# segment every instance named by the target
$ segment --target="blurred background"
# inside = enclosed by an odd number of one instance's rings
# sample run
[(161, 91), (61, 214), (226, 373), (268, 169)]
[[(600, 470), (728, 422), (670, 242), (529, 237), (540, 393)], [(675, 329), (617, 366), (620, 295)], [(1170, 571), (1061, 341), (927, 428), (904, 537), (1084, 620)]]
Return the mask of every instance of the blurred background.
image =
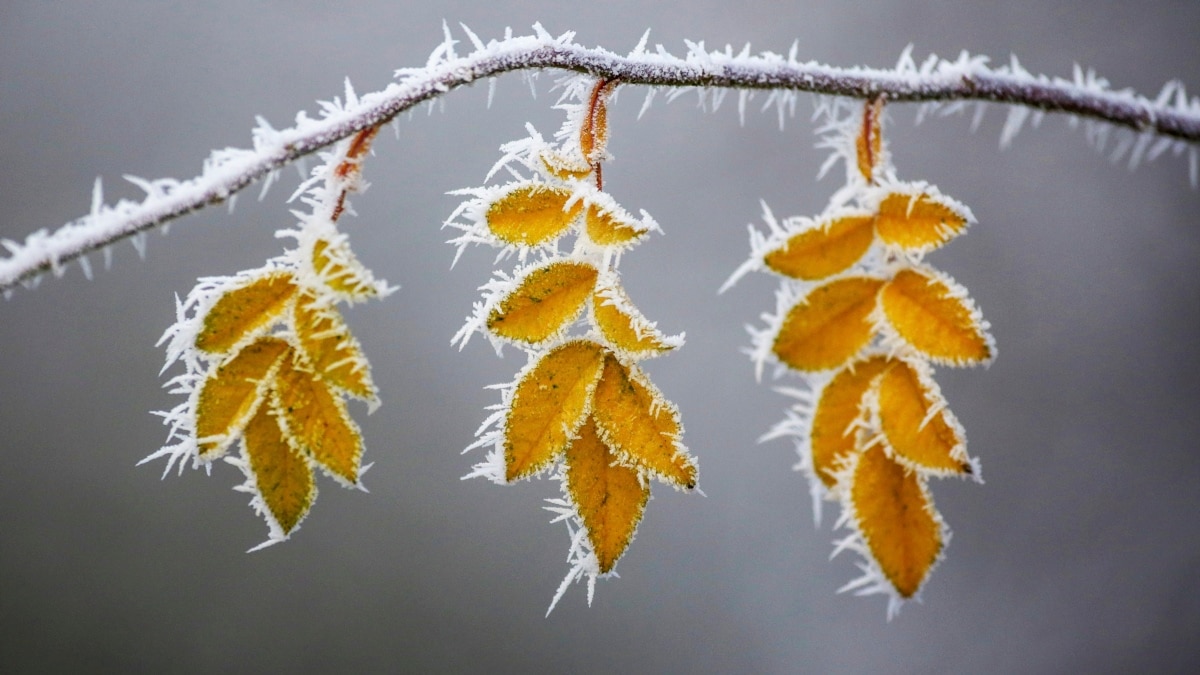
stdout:
[[(460, 353), (448, 344), (492, 270), (492, 251), (472, 249), (455, 268), (441, 223), (458, 203), (447, 191), (479, 184), (504, 142), (520, 137), (528, 120), (549, 136), (559, 125), (549, 72), (538, 78), (536, 101), (518, 75), (503, 76), (490, 111), (483, 84), (453, 93), (430, 115), (423, 109), (382, 136), (365, 171), (374, 188), (353, 200), (359, 216), (343, 222), (361, 259), (402, 291), (346, 312), (373, 365), (385, 405), (372, 416), (352, 406), (367, 441), (370, 495), (341, 489), (325, 478), (313, 513), (289, 543), (247, 555), (267, 535), (229, 465), (160, 478), (164, 464), (133, 465), (162, 444), (166, 429), (149, 413), (178, 403), (161, 388), (159, 337), (196, 278), (255, 267), (282, 250), (272, 232), (293, 223), (285, 201), (299, 180), (294, 170), (259, 203), (254, 187), (236, 202), (177, 220), (168, 236), (151, 235), (144, 262), (127, 242), (116, 247), (112, 269), (87, 282), (77, 267), (0, 305), (0, 670), (159, 672), (458, 670), (593, 672), (1011, 672), (1187, 670), (1199, 661), (1200, 574), (1200, 266), (1200, 192), (1189, 187), (1186, 160), (1168, 155), (1133, 172), (1109, 162), (1055, 115), (998, 151), (1005, 111), (994, 105), (974, 135), (967, 116), (914, 122), (916, 107), (893, 106), (888, 136), (901, 177), (931, 181), (972, 208), (980, 224), (928, 260), (967, 286), (993, 327), (1001, 355), (988, 370), (939, 370), (939, 381), (983, 465), (986, 485), (942, 480), (931, 487), (955, 537), (922, 596), (888, 624), (884, 599), (837, 596), (835, 590), (858, 574), (850, 554), (831, 560), (831, 518), (814, 530), (807, 489), (789, 441), (755, 442), (781, 416), (788, 401), (754, 380), (743, 326), (773, 307), (774, 280), (759, 274), (719, 297), (715, 291), (747, 254), (746, 223), (758, 223), (762, 198), (781, 216), (818, 213), (840, 182), (840, 169), (819, 183), (808, 97), (782, 132), (772, 111), (738, 122), (734, 104), (706, 114), (688, 97), (656, 104), (637, 122), (643, 92), (624, 89), (610, 111), (614, 160), (605, 167), (606, 188), (627, 208), (648, 210), (666, 230), (623, 260), (627, 291), (668, 332), (687, 331), (686, 348), (647, 367), (658, 386), (680, 406), (706, 498), (657, 487), (636, 542), (588, 609), (582, 585), (573, 587), (548, 620), (544, 612), (566, 568), (567, 531), (540, 508), (559, 488), (544, 479), (506, 488), (459, 479), (482, 454), (460, 455), (496, 395), (483, 386), (510, 380), (525, 360), (513, 350), (500, 359), (479, 339)], [(575, 29), (580, 43), (628, 52), (648, 27), (651, 41), (683, 54), (683, 39), (786, 53), (796, 39), (799, 57), (840, 65), (890, 66), (909, 42), (917, 59), (968, 50), (1004, 63), (1013, 52), (1030, 71), (1068, 77), (1075, 62), (1151, 97), (1172, 77), (1200, 93), (1200, 4), (1189, 0), (964, 2), (941, 0), (647, 3), (445, 2), (260, 2), (3, 2), (0, 16), (0, 236), (16, 239), (85, 214), (94, 178), (103, 177), (107, 201), (141, 195), (120, 176), (191, 178), (211, 149), (247, 145), (256, 114), (282, 128), (351, 79), (360, 93), (383, 88), (396, 67), (421, 65), (441, 38), (441, 21), (464, 22), (486, 40), (540, 21), (554, 34)]]

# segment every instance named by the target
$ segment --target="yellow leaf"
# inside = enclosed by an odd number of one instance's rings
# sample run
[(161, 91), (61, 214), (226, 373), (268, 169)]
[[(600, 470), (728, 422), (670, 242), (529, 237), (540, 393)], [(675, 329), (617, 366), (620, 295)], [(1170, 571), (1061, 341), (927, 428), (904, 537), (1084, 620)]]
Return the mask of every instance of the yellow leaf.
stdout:
[(564, 234), (578, 216), (583, 204), (577, 200), (569, 209), (566, 204), (572, 195), (570, 190), (539, 184), (524, 183), (517, 186), (492, 203), (487, 209), (486, 220), (491, 233), (506, 244), (531, 247), (546, 244)]
[(859, 260), (868, 249), (874, 238), (874, 217), (868, 214), (852, 214), (817, 223), (810, 228), (793, 235), (780, 247), (766, 253), (763, 260), (769, 269), (786, 276), (806, 280), (821, 279), (843, 271)]
[(625, 293), (619, 286), (614, 285), (597, 290), (592, 297), (592, 316), (595, 324), (605, 338), (614, 348), (635, 358), (642, 358), (658, 354), (674, 348), (678, 343), (678, 339), (673, 341), (665, 336), (634, 307)]
[(589, 165), (579, 163), (572, 159), (555, 152), (548, 150), (540, 154), (541, 161), (549, 174), (562, 180), (583, 180), (591, 173), (592, 169)]
[(516, 387), (506, 419), (504, 438), (506, 475), (507, 483), (540, 473), (562, 454), (585, 420), (589, 410), (590, 398), (600, 375), (604, 354), (603, 348), (594, 342), (579, 340), (565, 343), (549, 351), (524, 375)]
[(324, 284), (336, 293), (352, 301), (359, 301), (376, 296), (378, 292), (372, 272), (360, 263), (347, 244), (343, 241), (335, 244), (326, 239), (318, 239), (313, 243), (312, 254), (313, 269)]
[(536, 344), (556, 335), (579, 315), (596, 282), (598, 272), (592, 265), (580, 262), (559, 260), (533, 269), (523, 277), (518, 286), (500, 301), (490, 313), (487, 322), (488, 329), (495, 335), (522, 342)]
[(878, 446), (861, 453), (853, 471), (850, 495), (856, 525), (872, 556), (885, 576), (902, 598), (910, 598), (916, 593), (937, 561), (944, 544), (943, 526), (922, 479), (914, 472), (890, 460)]
[(965, 231), (969, 221), (967, 211), (948, 200), (927, 194), (913, 195), (897, 192), (886, 196), (880, 204), (876, 224), (876, 230), (881, 240), (890, 245), (894, 245), (912, 251), (927, 251), (938, 247)]
[(588, 238), (594, 243), (601, 246), (620, 246), (632, 243), (643, 237), (649, 230), (645, 225), (626, 216), (602, 209), (594, 203), (587, 207), (585, 218), (585, 228)]
[(938, 362), (957, 365), (983, 363), (994, 356), (992, 342), (986, 332), (986, 325), (966, 295), (965, 289), (932, 273), (904, 268), (885, 286), (880, 297), (881, 306), (889, 323), (904, 341), (930, 359)]
[(605, 359), (603, 371), (593, 398), (593, 414), (600, 437), (620, 458), (622, 463), (644, 470), (677, 487), (692, 489), (696, 486), (697, 468), (695, 460), (681, 443), (681, 427), (676, 408), (658, 392), (636, 365), (627, 367), (610, 354)]
[(324, 382), (315, 378), (311, 372), (300, 366), (292, 359), (287, 359), (281, 364), (275, 383), (272, 402), (287, 437), (318, 464), (332, 477), (346, 485), (357, 485), (363, 445), (360, 433), (348, 414), (342, 399), (330, 391)]
[(973, 471), (967, 457), (962, 429), (950, 411), (932, 379), (923, 376), (909, 363), (895, 360), (879, 380), (877, 408), (879, 423), (885, 441), (898, 460), (924, 471), (941, 475), (968, 474)]
[(580, 430), (578, 436), (566, 450), (566, 487), (587, 530), (587, 535), (599, 562), (599, 571), (603, 574), (610, 571), (627, 548), (640, 521), (649, 495), (649, 485), (644, 485), (635, 469), (620, 465), (598, 436), (593, 419), (589, 419)]
[(359, 398), (371, 401), (377, 401), (377, 393), (370, 376), (370, 365), (361, 350), (361, 346), (353, 336), (337, 310), (332, 307), (321, 307), (316, 297), (305, 291), (299, 296), (294, 312), (294, 329), (302, 347), (317, 376), (332, 386)]
[(822, 390), (813, 414), (810, 433), (813, 472), (827, 487), (832, 488), (836, 482), (835, 474), (841, 467), (843, 462), (857, 450), (856, 435), (852, 425), (859, 417), (861, 403), (870, 386), (888, 364), (888, 360), (880, 355), (851, 364), (837, 373)]
[(782, 323), (773, 345), (774, 354), (786, 365), (801, 371), (819, 371), (838, 367), (852, 359), (869, 341), (873, 330), (869, 318), (875, 308), (878, 292), (883, 284), (881, 280), (864, 277), (850, 277), (831, 282), (814, 289), (801, 301), (789, 310)]
[(255, 478), (256, 486), (264, 504), (284, 534), (290, 533), (307, 514), (316, 497), (316, 488), (312, 471), (308, 463), (285, 439), (275, 416), (263, 405), (247, 424), (244, 433), (244, 445), (249, 466)]
[(213, 354), (226, 352), (252, 333), (274, 322), (297, 291), (291, 273), (277, 272), (262, 276), (245, 285), (227, 292), (217, 301), (204, 317), (203, 325), (196, 339), (196, 348)]
[(199, 457), (207, 461), (223, 455), (260, 405), (267, 387), (267, 378), (289, 349), (287, 342), (276, 338), (264, 337), (240, 350), (235, 356), (221, 364), (209, 373), (199, 392), (196, 404), (196, 434)]

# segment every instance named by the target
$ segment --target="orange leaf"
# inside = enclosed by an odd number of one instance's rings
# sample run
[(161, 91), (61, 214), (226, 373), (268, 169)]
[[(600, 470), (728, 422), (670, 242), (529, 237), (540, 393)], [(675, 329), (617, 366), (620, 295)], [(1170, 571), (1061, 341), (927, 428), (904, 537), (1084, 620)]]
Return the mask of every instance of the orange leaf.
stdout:
[(943, 526), (922, 479), (915, 473), (889, 459), (879, 447), (873, 447), (861, 454), (853, 470), (850, 496), (856, 526), (880, 569), (901, 597), (910, 598), (916, 593), (937, 561), (944, 544)]
[(880, 96), (864, 102), (863, 120), (859, 133), (856, 137), (856, 147), (857, 163), (859, 171), (868, 184), (874, 183), (874, 172), (880, 161), (882, 152), (882, 118), (884, 99)]
[(859, 418), (862, 400), (871, 385), (888, 364), (888, 360), (880, 355), (848, 365), (840, 371), (823, 387), (813, 414), (810, 432), (813, 472), (830, 489), (836, 483), (835, 474), (841, 467), (843, 462), (857, 450), (856, 435), (852, 426), (855, 420)]
[(267, 385), (264, 381), (289, 349), (287, 342), (276, 338), (263, 337), (239, 351), (234, 357), (219, 365), (209, 373), (199, 392), (195, 406), (196, 416), (195, 430), (200, 458), (207, 461), (223, 455), (260, 405)]
[(680, 441), (682, 431), (676, 408), (658, 392), (636, 365), (627, 367), (610, 354), (605, 359), (603, 372), (593, 398), (593, 414), (600, 437), (620, 458), (623, 463), (646, 471), (675, 486), (691, 490), (695, 487), (697, 476), (696, 462)]
[(271, 516), (285, 534), (290, 533), (304, 518), (316, 498), (316, 488), (312, 471), (308, 463), (285, 439), (275, 416), (265, 406), (259, 408), (244, 430), (244, 447), (249, 467), (254, 476), (258, 492)]
[(582, 156), (588, 163), (596, 162), (603, 158), (608, 135), (607, 124), (607, 98), (616, 86), (616, 82), (600, 80), (593, 87), (581, 126), (580, 141), (580, 148)]
[(291, 274), (286, 272), (277, 272), (264, 275), (243, 286), (224, 293), (204, 317), (203, 325), (196, 339), (196, 348), (213, 354), (226, 352), (252, 333), (272, 323), (284, 310), (296, 291)]
[(868, 320), (876, 305), (876, 298), (883, 282), (877, 279), (864, 277), (849, 277), (830, 282), (814, 289), (801, 301), (789, 310), (782, 323), (773, 345), (774, 354), (786, 365), (801, 371), (818, 371), (837, 367), (847, 362), (867, 344), (872, 334), (872, 325)]
[(603, 574), (610, 571), (627, 548), (640, 521), (650, 492), (648, 485), (644, 485), (635, 469), (620, 465), (598, 436), (594, 421), (589, 419), (580, 430), (578, 436), (566, 450), (566, 487), (587, 530), (587, 535), (599, 562), (599, 571)]
[(876, 230), (881, 240), (890, 245), (898, 246), (911, 251), (927, 251), (938, 247), (965, 231), (969, 221), (969, 211), (950, 200), (925, 193), (914, 195), (901, 192), (894, 192), (886, 196), (880, 204), (876, 224)]
[(902, 339), (929, 359), (943, 363), (958, 365), (986, 362), (994, 356), (994, 348), (984, 322), (962, 287), (933, 273), (904, 268), (885, 286), (880, 297), (881, 306), (888, 321)]
[(549, 174), (562, 180), (583, 180), (591, 173), (592, 169), (589, 165), (578, 163), (574, 160), (547, 149), (540, 154), (541, 161)]
[(588, 238), (594, 243), (601, 246), (620, 246), (632, 243), (643, 237), (649, 231), (647, 227), (641, 223), (630, 218), (625, 214), (619, 214), (609, 210), (605, 210), (594, 204), (590, 204), (587, 209), (585, 215), (585, 227)]
[(565, 233), (581, 211), (583, 205), (578, 201), (567, 209), (567, 203), (573, 194), (570, 190), (533, 183), (524, 183), (517, 186), (503, 195), (489, 206), (486, 213), (486, 220), (491, 233), (505, 243), (518, 246), (536, 246), (548, 243)]
[(821, 279), (843, 271), (859, 260), (868, 249), (874, 238), (874, 217), (869, 214), (849, 214), (843, 216), (815, 223), (810, 227), (793, 235), (780, 247), (766, 253), (763, 260), (769, 269), (786, 276), (806, 280)]
[(360, 301), (379, 294), (371, 271), (361, 264), (345, 242), (333, 243), (326, 239), (318, 239), (313, 243), (312, 254), (313, 269), (324, 284), (336, 293), (352, 301)]
[(579, 340), (565, 343), (549, 351), (522, 377), (516, 388), (506, 419), (504, 438), (506, 481), (510, 482), (535, 475), (549, 466), (567, 447), (586, 418), (592, 393), (600, 375), (604, 354), (603, 348), (594, 342)]
[(587, 263), (559, 260), (533, 269), (526, 274), (515, 289), (505, 296), (489, 314), (487, 322), (488, 329), (495, 335), (522, 342), (534, 344), (542, 342), (560, 333), (564, 327), (578, 316), (594, 286), (598, 275), (596, 268)]
[(962, 428), (949, 410), (936, 385), (931, 378), (919, 372), (906, 361), (895, 361), (879, 380), (877, 410), (879, 423), (885, 441), (898, 460), (920, 470), (941, 475), (972, 473), (973, 469), (967, 457)]
[(311, 371), (301, 368), (293, 359), (287, 359), (281, 366), (276, 379), (272, 402), (287, 437), (325, 470), (327, 474), (346, 485), (357, 485), (363, 445), (360, 433), (348, 414), (342, 399), (330, 391), (324, 382), (315, 378)]
[(592, 297), (592, 313), (593, 321), (604, 337), (614, 348), (635, 358), (643, 358), (665, 352), (678, 346), (679, 340), (666, 337), (634, 307), (625, 293), (618, 285), (596, 290)]
[(359, 398), (371, 401), (377, 401), (377, 393), (370, 376), (370, 366), (361, 350), (361, 346), (353, 336), (339, 313), (332, 307), (320, 307), (317, 298), (305, 291), (298, 299), (294, 312), (294, 330), (317, 376), (328, 384)]

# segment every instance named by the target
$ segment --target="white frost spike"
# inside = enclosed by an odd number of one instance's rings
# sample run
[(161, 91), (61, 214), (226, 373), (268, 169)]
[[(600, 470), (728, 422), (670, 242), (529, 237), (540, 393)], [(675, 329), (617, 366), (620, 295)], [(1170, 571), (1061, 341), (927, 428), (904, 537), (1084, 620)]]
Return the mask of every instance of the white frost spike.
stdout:
[(1013, 106), (1009, 109), (1001, 135), (999, 143), (1001, 149), (1007, 149), (1011, 147), (1012, 142), (1019, 132), (1030, 112), (1028, 108), (1017, 106)]

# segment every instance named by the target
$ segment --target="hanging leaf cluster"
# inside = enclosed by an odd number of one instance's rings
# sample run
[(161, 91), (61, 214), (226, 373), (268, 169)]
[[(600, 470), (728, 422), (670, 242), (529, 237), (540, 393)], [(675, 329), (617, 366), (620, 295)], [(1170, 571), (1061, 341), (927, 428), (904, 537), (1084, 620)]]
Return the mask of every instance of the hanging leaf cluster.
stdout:
[(242, 469), (247, 481), (238, 488), (253, 495), (251, 505), (268, 521), (270, 544), (285, 539), (300, 526), (317, 496), (314, 471), (322, 472), (343, 486), (361, 488), (363, 438), (347, 409), (347, 398), (365, 401), (373, 411), (379, 402), (367, 359), (337, 306), (385, 295), (391, 290), (358, 261), (335, 223), (347, 207), (346, 195), (361, 189), (360, 165), (376, 132), (373, 128), (341, 143), (298, 192), (313, 211), (301, 214), (299, 228), (279, 233), (295, 240), (297, 246), (259, 269), (242, 272), (235, 276), (203, 279), (179, 308), (179, 321), (167, 331), (168, 363), (182, 361), (188, 371), (170, 380), (173, 393), (186, 395), (187, 400), (165, 415), (174, 442), (146, 459), (168, 457), (167, 472), (175, 462), (207, 467), (222, 458)]
[(607, 104), (616, 83), (577, 77), (562, 82), (564, 94), (558, 105), (568, 116), (554, 143), (547, 142), (530, 126), (528, 138), (502, 146), (503, 157), (489, 176), (503, 170), (516, 180), (497, 186), (458, 191), (468, 197), (447, 222), (462, 233), (451, 242), (462, 248), (470, 244), (486, 244), (501, 250), (501, 256), (515, 255), (521, 263), (512, 273), (500, 272), (482, 288), (484, 296), (453, 340), (463, 347), (476, 332), (484, 334), (498, 350), (504, 345), (514, 345), (528, 354), (529, 364), (501, 391), (502, 399), (470, 448), (489, 448), (487, 458), (469, 474), (504, 484), (546, 474), (560, 481), (563, 495), (548, 507), (572, 529), (571, 569), (555, 597), (551, 609), (571, 582), (587, 576), (590, 600), (596, 578), (611, 573), (633, 539), (655, 480), (689, 491), (697, 485), (697, 464), (682, 442), (682, 427), (677, 409), (656, 389), (638, 363), (682, 346), (684, 336), (667, 336), (637, 309), (622, 286), (618, 270), (619, 257), (658, 227), (648, 215), (632, 216), (603, 191), (602, 164), (607, 157)]
[[(949, 531), (935, 507), (927, 485), (930, 477), (979, 476), (978, 462), (967, 455), (965, 434), (934, 381), (934, 365), (969, 366), (990, 363), (996, 351), (988, 326), (963, 287), (944, 274), (922, 263), (923, 256), (964, 232), (973, 219), (969, 209), (925, 183), (897, 181), (882, 139), (882, 100), (868, 101), (861, 116), (852, 115), (835, 125), (835, 136), (825, 142), (847, 165), (848, 183), (822, 216), (776, 221), (767, 210), (768, 234), (751, 231), (752, 258), (731, 279), (753, 270), (769, 271), (783, 278), (775, 314), (767, 317), (767, 328), (753, 331), (754, 356), (760, 370), (767, 361), (803, 376), (810, 388), (801, 402), (767, 437), (795, 436), (802, 466), (809, 476), (818, 521), (822, 500), (841, 504), (840, 524), (852, 531), (838, 546), (865, 556), (864, 575), (843, 589), (890, 595), (889, 616), (920, 590), (948, 542)], [(831, 103), (827, 112), (835, 117), (840, 106)]]

